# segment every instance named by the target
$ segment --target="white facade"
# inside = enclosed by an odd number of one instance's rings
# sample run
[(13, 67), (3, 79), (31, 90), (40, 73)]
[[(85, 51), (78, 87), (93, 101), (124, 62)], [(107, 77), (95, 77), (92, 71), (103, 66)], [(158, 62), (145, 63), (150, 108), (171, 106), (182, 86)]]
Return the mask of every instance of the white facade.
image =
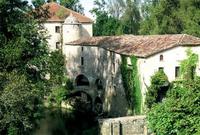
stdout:
[(56, 27), (60, 27), (60, 28), (62, 27), (62, 23), (56, 22), (47, 22), (43, 24), (45, 29), (46, 29), (47, 33), (47, 38), (48, 36), (47, 40), (48, 42), (48, 46), (50, 50), (51, 51), (57, 50), (56, 49), (56, 43), (60, 43), (60, 45), (62, 41), (61, 34), (60, 32), (56, 32)]
[[(120, 98), (125, 98), (125, 96), (122, 79), (120, 66), (121, 64), (121, 55), (105, 49), (94, 46), (88, 46), (68, 45), (63, 46), (63, 52), (66, 57), (66, 67), (68, 70), (68, 74), (71, 79), (75, 81), (76, 77), (80, 74), (84, 74), (88, 79), (92, 83), (90, 89), (91, 87), (92, 92), (95, 92), (93, 88), (95, 87), (95, 79), (100, 78), (103, 82), (104, 87), (105, 85), (105, 89), (104, 102), (104, 110), (111, 110), (112, 113), (115, 112), (119, 113), (119, 111), (115, 110), (120, 108), (111, 109), (111, 106), (116, 106), (118, 105), (124, 109), (125, 101)], [(147, 88), (150, 84), (151, 78), (159, 68), (163, 68), (164, 71), (168, 78), (170, 82), (176, 80), (175, 73), (175, 68), (180, 66), (181, 61), (187, 58), (186, 50), (190, 48), (192, 51), (200, 56), (200, 46), (190, 47), (179, 46), (161, 52), (145, 58), (138, 58), (137, 64), (139, 76), (141, 84), (141, 92), (144, 104)], [(115, 103), (108, 101), (108, 97), (112, 97), (112, 96), (116, 98)], [(200, 75), (200, 68), (199, 63), (196, 69), (197, 75)], [(81, 65), (81, 57), (85, 58), (84, 59), (84, 65)], [(160, 60), (160, 55), (164, 56), (162, 60)], [(130, 59), (126, 62), (131, 65)], [(112, 54), (115, 57), (112, 60)], [(123, 103), (119, 103), (118, 101), (123, 101)]]
[[(144, 101), (146, 90), (147, 92), (147, 86), (150, 86), (151, 76), (152, 76), (156, 73), (155, 72), (159, 70), (159, 68), (163, 68), (164, 71), (168, 78), (170, 82), (175, 80), (176, 79), (175, 74), (175, 69), (176, 67), (180, 67), (180, 62), (185, 59), (187, 58), (186, 50), (190, 48), (191, 48), (192, 52), (196, 54), (200, 57), (200, 46), (193, 47), (189, 47), (179, 46), (156, 54), (146, 58), (138, 58), (138, 67), (141, 83), (141, 90), (143, 97), (143, 101)], [(196, 69), (196, 74), (199, 75), (200, 75), (200, 68), (199, 63)], [(160, 60), (160, 56), (162, 57), (163, 55), (163, 60)]]
[[(48, 38), (47, 39), (50, 51), (54, 51), (60, 48), (62, 48), (63, 45), (69, 42), (77, 40), (81, 38), (92, 37), (93, 35), (93, 30), (92, 23), (86, 23), (72, 22), (68, 22), (64, 21), (66, 22), (46, 22), (43, 24), (45, 29), (47, 30), (47, 34)], [(66, 20), (70, 18), (72, 16), (69, 16)]]
[[(128, 110), (127, 109), (127, 101), (125, 95), (125, 91), (123, 85), (120, 67), (121, 65), (121, 55), (104, 49), (103, 48), (87, 46), (82, 46), (64, 45), (63, 48), (63, 54), (65, 55), (66, 59), (66, 66), (68, 77), (69, 77), (73, 80), (75, 88), (77, 85), (76, 78), (80, 75), (84, 75), (89, 81), (89, 86), (86, 91), (95, 99), (95, 98), (100, 97), (100, 98), (103, 103), (103, 110), (109, 114), (112, 114), (112, 116), (122, 116), (126, 115)], [(101, 80), (104, 89), (99, 91), (96, 87), (96, 82), (97, 78)], [(83, 62), (81, 62), (81, 59), (83, 59)]]

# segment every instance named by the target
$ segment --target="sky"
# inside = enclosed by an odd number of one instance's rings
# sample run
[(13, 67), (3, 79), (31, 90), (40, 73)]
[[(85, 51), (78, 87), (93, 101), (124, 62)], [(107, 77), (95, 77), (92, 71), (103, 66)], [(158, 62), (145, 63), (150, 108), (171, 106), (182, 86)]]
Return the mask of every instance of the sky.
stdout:
[[(89, 12), (94, 6), (94, 0), (80, 0), (80, 2), (84, 8), (85, 17), (86, 16), (90, 18), (94, 19), (94, 18), (90, 12)], [(31, 0), (26, 0), (30, 3), (31, 3)]]

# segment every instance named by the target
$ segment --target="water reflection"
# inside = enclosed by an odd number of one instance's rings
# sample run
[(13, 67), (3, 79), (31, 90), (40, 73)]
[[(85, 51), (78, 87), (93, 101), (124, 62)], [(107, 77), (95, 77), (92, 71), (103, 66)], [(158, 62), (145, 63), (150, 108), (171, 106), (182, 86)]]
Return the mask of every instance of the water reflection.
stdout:
[(95, 119), (95, 115), (91, 112), (83, 112), (73, 111), (75, 112), (65, 110), (56, 108), (58, 109), (53, 108), (55, 109), (47, 109), (45, 113), (45, 118), (41, 120), (39, 126), (35, 131), (33, 135), (97, 135), (98, 133), (97, 124), (97, 120)]

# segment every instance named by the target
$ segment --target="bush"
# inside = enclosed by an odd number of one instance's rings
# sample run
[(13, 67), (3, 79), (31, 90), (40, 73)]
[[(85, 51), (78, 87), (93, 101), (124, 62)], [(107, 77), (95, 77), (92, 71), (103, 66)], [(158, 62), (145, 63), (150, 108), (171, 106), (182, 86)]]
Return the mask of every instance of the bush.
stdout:
[(146, 95), (146, 98), (145, 103), (147, 107), (147, 108), (151, 108), (154, 103), (158, 103), (158, 102), (162, 101), (162, 100), (165, 96), (166, 92), (168, 89), (170, 84), (166, 75), (161, 69), (160, 71), (156, 72), (151, 78), (151, 84)]
[(199, 135), (200, 131), (200, 100), (200, 79), (199, 77), (192, 81), (188, 81), (188, 80), (181, 83), (176, 84), (167, 94), (167, 98), (166, 99), (163, 103), (159, 103), (151, 108), (151, 109), (148, 114), (148, 116), (149, 128), (155, 133), (161, 135), (168, 135), (166, 134), (175, 135), (179, 134), (182, 135)]
[(48, 96), (48, 101), (50, 105), (54, 105), (54, 104), (59, 107), (61, 106), (61, 102), (66, 99), (66, 97), (68, 93), (68, 91), (64, 88), (66, 87), (60, 86), (53, 88), (51, 93), (50, 94), (49, 98)]

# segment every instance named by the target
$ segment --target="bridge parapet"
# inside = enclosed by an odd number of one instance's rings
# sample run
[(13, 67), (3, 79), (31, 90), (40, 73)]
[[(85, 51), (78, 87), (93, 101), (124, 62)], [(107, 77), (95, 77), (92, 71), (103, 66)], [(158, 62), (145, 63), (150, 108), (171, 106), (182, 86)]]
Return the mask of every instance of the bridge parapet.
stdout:
[(99, 134), (102, 135), (148, 135), (147, 127), (146, 122), (146, 116), (128, 116), (126, 117), (111, 118), (105, 119), (100, 119), (99, 122)]

